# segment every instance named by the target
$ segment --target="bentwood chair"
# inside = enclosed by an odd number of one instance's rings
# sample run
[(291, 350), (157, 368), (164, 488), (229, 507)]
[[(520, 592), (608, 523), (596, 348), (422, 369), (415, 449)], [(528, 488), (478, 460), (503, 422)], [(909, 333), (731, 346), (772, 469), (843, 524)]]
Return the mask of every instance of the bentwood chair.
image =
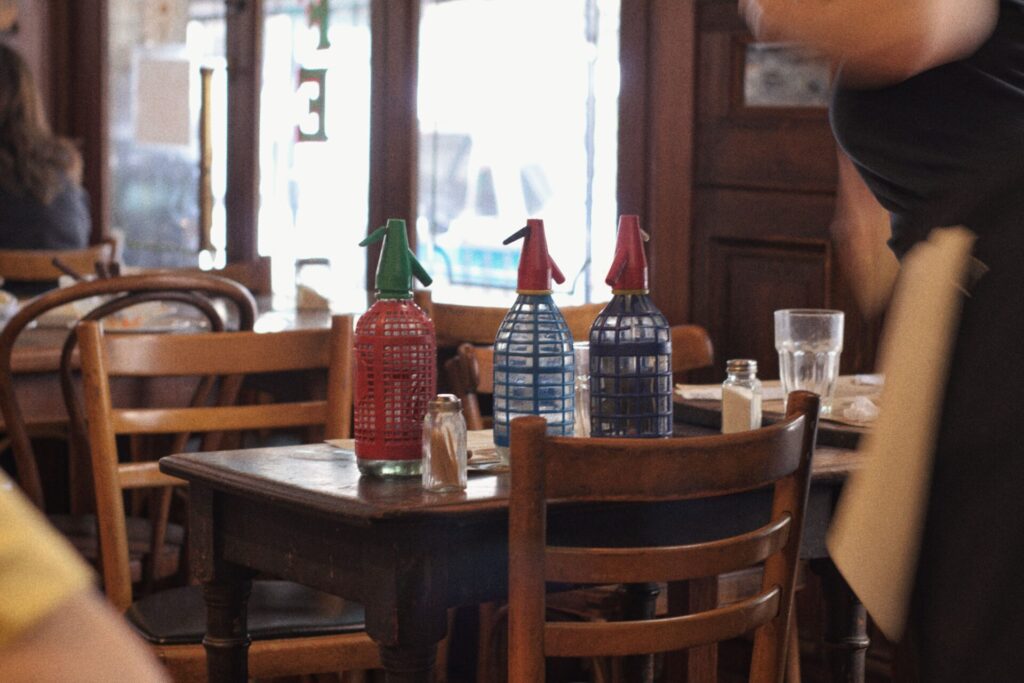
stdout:
[[(345, 438), (351, 433), (352, 361), (352, 316), (335, 316), (331, 329), (309, 329), (273, 333), (229, 332), (213, 335), (142, 334), (134, 335), (105, 334), (100, 322), (84, 321), (77, 327), (101, 547), (103, 588), (109, 600), (130, 621), (178, 681), (205, 680), (205, 606), (200, 585), (165, 589), (133, 601), (129, 570), (123, 493), (138, 488), (185, 484), (159, 472), (157, 462), (119, 463), (116, 436), (128, 434), (196, 434), (281, 428), (320, 427), (327, 438)], [(260, 677), (336, 672), (345, 669), (365, 669), (379, 667), (378, 649), (364, 631), (363, 607), (286, 581), (256, 580), (248, 606), (250, 635), (255, 639), (249, 651), (250, 673)], [(327, 374), (326, 398), (272, 404), (240, 405), (216, 397), (206, 405), (181, 408), (115, 408), (110, 400), (112, 377), (161, 378), (193, 376), (239, 377), (257, 373), (292, 373), (300, 371)]]
[[(68, 513), (49, 513), (48, 518), (90, 562), (99, 562), (97, 522), (92, 510), (92, 489), (86, 449), (81, 435), (85, 427), (76, 426), (74, 405), (67, 406), (71, 418), (52, 408), (59, 403), (58, 368), (68, 371), (73, 365), (71, 330), (41, 329), (25, 331), (47, 314), (86, 302), (106, 301), (85, 315), (96, 319), (134, 305), (169, 300), (196, 309), (211, 331), (223, 330), (224, 323), (210, 300), (226, 300), (233, 308), (239, 329), (252, 329), (256, 313), (254, 298), (238, 283), (205, 275), (166, 274), (117, 277), (76, 283), (68, 287), (52, 290), (25, 302), (0, 333), (0, 405), (16, 471), (16, 481), (32, 501), (43, 510), (70, 508)], [(177, 573), (185, 531), (179, 526), (134, 514), (128, 518), (130, 573), (133, 581), (150, 583)], [(71, 497), (67, 504), (44, 500), (44, 488), (32, 439), (40, 435), (67, 440), (70, 449), (68, 475)], [(69, 377), (62, 371), (65, 392), (69, 391)], [(43, 403), (47, 409), (44, 415), (36, 415)]]
[[(753, 633), (754, 641), (749, 680), (753, 683), (780, 683), (784, 678), (793, 596), (818, 414), (818, 397), (805, 391), (790, 394), (785, 421), (764, 428), (736, 434), (654, 440), (547, 437), (544, 419), (523, 416), (512, 422), (509, 545), (509, 679), (515, 683), (535, 683), (545, 679), (545, 657), (624, 656), (695, 648)], [(549, 543), (547, 510), (550, 500), (563, 504), (598, 503), (651, 503), (718, 498), (770, 487), (771, 501), (763, 525), (707, 540), (687, 541), (666, 538), (667, 545), (635, 547), (591, 547), (593, 540), (574, 542), (572, 530), (558, 529), (559, 545)], [(731, 604), (663, 618), (607, 622), (547, 622), (545, 616), (548, 581), (568, 585), (690, 581), (759, 566), (763, 568), (760, 590)], [(712, 512), (706, 515), (708, 526), (718, 523)], [(722, 528), (736, 529), (731, 515)]]

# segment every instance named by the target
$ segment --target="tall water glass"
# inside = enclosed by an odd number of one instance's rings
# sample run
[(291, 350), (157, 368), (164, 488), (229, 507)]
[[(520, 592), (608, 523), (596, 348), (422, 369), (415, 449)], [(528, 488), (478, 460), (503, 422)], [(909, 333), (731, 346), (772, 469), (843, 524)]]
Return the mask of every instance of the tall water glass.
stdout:
[(821, 398), (821, 413), (830, 413), (839, 371), (840, 356), (843, 346), (844, 315), (842, 311), (823, 309), (785, 309), (774, 311), (775, 345), (779, 355), (780, 377), (783, 390), (786, 395), (795, 390), (805, 390), (818, 394)]

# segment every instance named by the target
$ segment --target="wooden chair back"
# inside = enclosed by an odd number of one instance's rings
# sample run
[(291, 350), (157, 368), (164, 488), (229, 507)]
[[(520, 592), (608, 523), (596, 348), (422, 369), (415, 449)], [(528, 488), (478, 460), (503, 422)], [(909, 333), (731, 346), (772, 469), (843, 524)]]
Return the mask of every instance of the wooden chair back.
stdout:
[[(226, 279), (203, 274), (168, 273), (155, 275), (135, 275), (80, 282), (66, 288), (54, 289), (26, 302), (5, 325), (0, 335), (0, 409), (11, 446), (19, 484), (31, 500), (40, 508), (44, 507), (43, 489), (29, 433), (14, 386), (13, 378), (15, 346), (24, 331), (44, 314), (65, 305), (98, 297), (116, 301), (124, 298), (144, 295), (162, 299), (164, 294), (186, 292), (209, 298), (217, 298), (229, 301), (236, 310), (238, 329), (252, 330), (256, 315), (256, 303), (249, 291), (237, 283)], [(54, 350), (51, 358), (47, 358), (38, 366), (23, 368), (28, 371), (57, 371), (59, 351)]]
[[(679, 650), (713, 643), (754, 632), (754, 646), (750, 682), (779, 683), (784, 669), (787, 639), (818, 413), (818, 396), (805, 392), (791, 393), (785, 420), (773, 426), (742, 433), (691, 438), (649, 439), (589, 439), (546, 436), (546, 421), (536, 416), (516, 418), (512, 423), (509, 552), (509, 680), (515, 683), (544, 681), (544, 656), (573, 657), (615, 656)], [(684, 545), (624, 548), (566, 547), (547, 544), (547, 502), (647, 502), (711, 498), (765, 487), (772, 487), (770, 519), (761, 527), (734, 536)], [(545, 622), (545, 583), (602, 584), (682, 581), (714, 576), (763, 564), (761, 591), (730, 605), (684, 615), (649, 620), (608, 622)]]
[(671, 327), (670, 332), (672, 347), (672, 371), (673, 375), (691, 370), (708, 367), (714, 363), (714, 356), (713, 345), (706, 329), (700, 325), (692, 324), (680, 324)]
[[(297, 330), (273, 333), (229, 332), (213, 335), (179, 335), (175, 334), (105, 335), (100, 322), (84, 321), (77, 326), (97, 511), (100, 527), (104, 588), (113, 605), (124, 611), (132, 601), (123, 495), (125, 490), (181, 484), (179, 480), (160, 473), (156, 462), (119, 463), (116, 442), (117, 435), (197, 433), (322, 426), (327, 438), (345, 438), (351, 433), (352, 359), (352, 316), (335, 316), (330, 330)], [(219, 400), (205, 406), (147, 408), (116, 408), (111, 404), (110, 378), (115, 377), (147, 377), (233, 376), (303, 370), (323, 370), (327, 376), (327, 399), (251, 405), (225, 405)]]
[[(464, 342), (479, 345), (493, 345), (498, 329), (510, 307), (465, 305), (433, 301), (431, 294), (426, 290), (417, 290), (414, 294), (414, 300), (430, 316), (434, 323), (438, 348), (454, 347)], [(575, 340), (582, 341), (588, 339), (590, 327), (596, 317), (608, 303), (606, 302), (558, 306)]]
[(102, 242), (82, 249), (54, 250), (0, 250), (0, 276), (6, 280), (26, 282), (37, 282), (56, 281), (65, 272), (53, 263), (55, 258), (75, 272), (84, 276), (96, 273), (97, 265), (108, 266), (114, 262), (114, 244), (110, 242)]
[[(478, 430), (490, 427), (490, 421), (481, 409), (480, 396), (493, 394), (493, 345), (482, 346), (467, 342), (458, 345), (454, 356), (444, 361), (444, 368), (451, 391), (461, 399), (468, 430)], [(672, 348), (672, 375), (709, 366), (713, 363), (713, 347), (706, 329), (698, 325), (686, 324), (671, 327)]]

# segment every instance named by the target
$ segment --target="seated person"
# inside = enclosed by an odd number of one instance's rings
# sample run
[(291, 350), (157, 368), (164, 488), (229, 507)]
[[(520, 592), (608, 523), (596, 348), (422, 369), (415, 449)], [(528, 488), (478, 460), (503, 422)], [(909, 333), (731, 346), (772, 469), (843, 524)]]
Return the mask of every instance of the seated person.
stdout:
[[(43, 113), (40, 96), (25, 60), (10, 47), (0, 43), (0, 249), (75, 249), (87, 246), (90, 232), (90, 220), (87, 196), (81, 185), (82, 162), (79, 153), (69, 141), (52, 135)], [(39, 287), (5, 283), (5, 288), (20, 296), (39, 293)]]
[(10, 683), (25, 681), (99, 681), (143, 683), (166, 680), (166, 675), (145, 643), (133, 634), (125, 621), (108, 606), (94, 587), (92, 573), (63, 538), (53, 530), (4, 473), (0, 471), (0, 680)]

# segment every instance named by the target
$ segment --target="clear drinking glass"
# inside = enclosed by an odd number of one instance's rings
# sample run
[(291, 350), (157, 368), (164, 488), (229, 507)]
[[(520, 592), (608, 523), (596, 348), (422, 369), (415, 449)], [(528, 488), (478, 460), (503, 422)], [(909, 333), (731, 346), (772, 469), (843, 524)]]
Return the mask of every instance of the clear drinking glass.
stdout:
[(830, 412), (839, 373), (840, 356), (843, 346), (844, 312), (838, 310), (818, 309), (784, 309), (774, 311), (775, 345), (779, 354), (780, 380), (785, 394), (795, 390), (808, 390), (821, 396), (821, 413)]
[(590, 365), (589, 342), (575, 342), (573, 345), (575, 378), (575, 416), (574, 435), (580, 437), (588, 437), (590, 433)]

